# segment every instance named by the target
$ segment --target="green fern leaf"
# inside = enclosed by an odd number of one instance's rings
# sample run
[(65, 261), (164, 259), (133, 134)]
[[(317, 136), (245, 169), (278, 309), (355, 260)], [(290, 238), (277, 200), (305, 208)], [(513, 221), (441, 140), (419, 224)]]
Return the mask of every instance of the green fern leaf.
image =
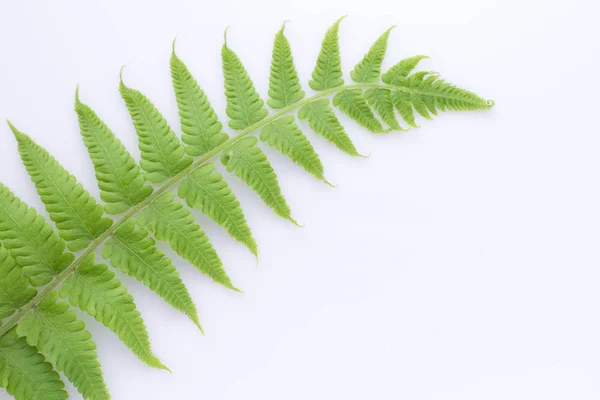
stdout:
[(18, 143), (18, 149), (24, 164), (33, 182), (42, 201), (45, 205), (50, 217), (56, 224), (61, 238), (69, 243), (68, 248), (72, 251), (80, 250), (86, 247), (96, 238), (112, 225), (112, 219), (103, 217), (104, 213), (103, 207), (79, 184), (74, 176), (70, 174), (43, 148), (31, 140), (30, 137), (17, 130), (14, 126), (10, 125)]
[(384, 133), (389, 132), (382, 127), (380, 122), (376, 119), (365, 99), (361, 89), (353, 89), (343, 91), (336, 94), (333, 99), (333, 105), (338, 107), (340, 110), (353, 119), (365, 128), (374, 133)]
[(398, 130), (402, 130), (396, 118), (394, 110), (394, 104), (392, 103), (390, 90), (385, 89), (373, 88), (365, 91), (364, 96), (369, 106), (371, 106), (378, 114), (381, 118), (391, 129)]
[(0, 321), (5, 318), (10, 316), (34, 297), (38, 292), (29, 285), (29, 280), (23, 274), (21, 269), (16, 263), (15, 259), (11, 256), (6, 248), (0, 245)]
[(368, 52), (360, 62), (356, 65), (354, 69), (350, 74), (352, 79), (356, 82), (377, 82), (379, 79), (381, 66), (387, 49), (387, 44), (390, 33), (394, 27), (391, 27), (381, 35), (371, 47)]
[(106, 265), (94, 263), (95, 254), (91, 254), (74, 273), (67, 278), (59, 290), (59, 296), (68, 300), (70, 304), (86, 312), (117, 334), (123, 343), (128, 347), (144, 362), (151, 367), (167, 369), (151, 351), (149, 337), (145, 326), (140, 314), (136, 308), (133, 298)]
[(307, 171), (318, 179), (326, 181), (323, 176), (324, 172), (322, 163), (310, 142), (298, 127), (293, 116), (284, 116), (261, 128), (260, 139), (280, 151)]
[(221, 161), (226, 167), (228, 172), (233, 172), (250, 186), (277, 215), (289, 220), (297, 225), (297, 222), (291, 218), (291, 211), (286, 201), (281, 192), (275, 172), (260, 148), (256, 147), (257, 139), (253, 137), (247, 137), (238, 141), (220, 154)]
[(187, 260), (204, 274), (216, 282), (228, 288), (238, 291), (233, 285), (223, 268), (222, 263), (207, 237), (188, 210), (184, 205), (175, 200), (172, 192), (167, 192), (159, 197), (151, 206), (143, 210), (136, 219), (140, 225), (152, 233), (160, 240), (165, 240), (182, 257)]
[(315, 90), (320, 91), (337, 87), (342, 86), (344, 82), (342, 76), (341, 61), (338, 32), (340, 22), (346, 17), (342, 17), (333, 24), (328, 30), (325, 35), (315, 68), (312, 74), (313, 79), (309, 81), (309, 86)]
[(422, 55), (418, 55), (408, 58), (404, 59), (399, 62), (382, 75), (382, 81), (387, 84), (394, 85), (400, 85), (405, 81), (407, 77), (410, 73), (418, 64), (421, 60), (429, 57)]
[(412, 105), (411, 102), (411, 97), (410, 93), (399, 91), (394, 91), (390, 94), (390, 98), (395, 107), (398, 111), (403, 120), (409, 125), (414, 128), (420, 127), (416, 124)]
[(133, 158), (120, 141), (90, 107), (80, 102), (76, 91), (75, 109), (77, 114), (82, 137), (93, 163), (100, 190), (100, 198), (106, 203), (105, 209), (108, 214), (120, 214), (149, 196), (152, 192), (152, 187), (146, 184), (139, 167)]
[[(140, 92), (126, 87), (121, 79), (119, 89), (134, 124), (142, 157), (140, 167), (97, 114), (75, 96), (75, 105), (82, 136), (93, 163), (103, 205), (99, 205), (55, 159), (23, 133), (13, 129), (24, 164), (57, 230), (0, 183), (0, 385), (19, 400), (66, 399), (62, 375), (69, 379), (86, 399), (109, 399), (92, 337), (73, 311), (77, 306), (111, 329), (144, 363), (166, 369), (152, 353), (147, 330), (132, 297), (106, 265), (93, 263), (97, 251), (115, 267), (146, 285), (176, 309), (185, 313), (202, 331), (194, 302), (170, 259), (157, 248), (154, 238), (167, 242), (178, 254), (216, 282), (236, 291), (209, 239), (185, 205), (174, 197), (174, 188), (188, 206), (201, 210), (257, 255), (257, 246), (238, 201), (214, 164), (217, 155), (226, 168), (247, 183), (275, 213), (295, 223), (274, 171), (258, 143), (256, 136), (323, 181), (323, 164), (291, 113), (296, 112), (299, 120), (305, 120), (311, 129), (348, 154), (360, 156), (337, 117), (330, 102), (361, 125), (376, 134), (402, 129), (395, 110), (409, 126), (416, 127), (415, 114), (430, 119), (441, 111), (488, 110), (494, 103), (440, 79), (438, 75), (427, 71), (412, 72), (425, 56), (408, 57), (381, 74), (391, 28), (379, 37), (349, 75), (355, 83), (344, 86), (338, 34), (341, 18), (326, 32), (309, 85), (319, 92), (306, 99), (296, 71), (290, 45), (284, 34), (285, 23), (275, 35), (270, 72), (268, 105), (275, 109), (271, 116), (237, 55), (224, 43), (221, 53), (229, 127), (242, 131), (229, 138), (202, 89), (173, 49), (170, 62), (171, 75), (183, 133), (181, 142), (149, 99)], [(102, 213), (122, 214), (113, 222)], [(68, 299), (69, 303), (57, 299), (59, 295)], [(67, 244), (77, 255), (66, 251)]]
[(343, 128), (329, 104), (329, 99), (319, 99), (304, 105), (300, 109), (298, 113), (298, 118), (302, 120), (307, 120), (311, 129), (323, 137), (344, 152), (352, 156), (360, 156), (355, 146)]
[(276, 109), (280, 109), (286, 107), (299, 101), (305, 96), (305, 92), (302, 90), (294, 64), (290, 46), (288, 41), (284, 34), (285, 23), (275, 37), (274, 42), (269, 83), (269, 94), (270, 98), (267, 102), (270, 107)]
[(182, 133), (182, 141), (186, 144), (185, 151), (192, 156), (200, 156), (217, 147), (227, 141), (228, 137), (222, 130), (222, 125), (203, 91), (189, 71), (187, 67), (175, 54), (173, 41), (173, 48), (170, 65), (172, 80), (178, 106)]
[(53, 368), (38, 351), (35, 347), (29, 345), (25, 338), (18, 338), (15, 327), (0, 338), (0, 387), (6, 388), (8, 392), (17, 400), (66, 400), (68, 395), (58, 373)]
[(168, 257), (155, 247), (155, 242), (144, 229), (136, 228), (135, 223), (129, 220), (110, 237), (102, 248), (102, 257), (109, 260), (112, 265), (141, 282), (155, 292), (174, 308), (184, 313), (202, 330), (198, 317), (196, 308), (191, 297), (180, 276)]
[(35, 308), (29, 311), (17, 326), (17, 334), (26, 338), (29, 345), (34, 346), (51, 361), (58, 371), (62, 372), (75, 386), (85, 399), (102, 400), (111, 398), (106, 389), (96, 352), (96, 346), (82, 321), (78, 320), (74, 311), (69, 310), (69, 305), (63, 301), (57, 301), (57, 294), (54, 290)]
[(264, 102), (257, 93), (251, 80), (237, 55), (227, 46), (226, 40), (222, 48), (222, 59), (225, 88), (225, 93), (227, 100), (227, 105), (226, 112), (230, 119), (229, 124), (230, 129), (242, 130), (260, 121), (266, 117), (268, 113), (264, 106)]
[(208, 163), (195, 170), (182, 180), (178, 190), (179, 197), (186, 200), (188, 206), (200, 209), (205, 214), (227, 230), (227, 231), (233, 238), (246, 245), (251, 252), (256, 256), (257, 254), (257, 246), (243, 213), (239, 202), (220, 173), (216, 172), (214, 164)]
[(71, 253), (65, 253), (66, 244), (45, 220), (42, 216), (38, 215), (34, 209), (30, 208), (22, 202), (4, 185), (0, 184), (0, 239), (4, 245), (16, 259), (18, 264), (23, 268), (23, 272), (30, 278), (30, 282), (35, 286), (41, 286), (50, 282), (54, 276), (60, 273), (75, 259)]
[(145, 172), (146, 179), (154, 183), (160, 183), (185, 169), (192, 163), (192, 159), (186, 155), (183, 146), (166, 121), (148, 98), (138, 91), (125, 86), (121, 79), (119, 90), (126, 104), (138, 135), (142, 159), (140, 165)]

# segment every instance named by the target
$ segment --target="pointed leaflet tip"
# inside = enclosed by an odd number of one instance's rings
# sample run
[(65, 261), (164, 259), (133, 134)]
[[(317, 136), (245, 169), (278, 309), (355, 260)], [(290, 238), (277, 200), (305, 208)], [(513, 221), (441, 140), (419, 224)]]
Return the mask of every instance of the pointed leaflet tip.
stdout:
[(345, 15), (341, 17), (334, 23), (334, 26), (339, 26), (342, 21), (343, 20), (349, 16), (347, 15)]
[(81, 103), (79, 99), (79, 86), (77, 83), (75, 93), (75, 104), (76, 106)]
[(387, 34), (389, 35), (390, 32), (398, 26), (396, 25), (392, 25), (391, 27), (387, 29), (384, 33), (384, 35)]
[(204, 330), (200, 323), (196, 312), (194, 312), (192, 316), (192, 314), (187, 314), (190, 319), (198, 328), (203, 336), (205, 335), (205, 334)]
[(230, 27), (231, 26), (227, 26), (225, 29), (224, 34), (224, 46), (227, 47), (227, 32)]
[(253, 240), (252, 243), (248, 244), (249, 243), (245, 243), (247, 248), (249, 249), (252, 254), (256, 257), (258, 264), (258, 251), (256, 243)]
[(338, 186), (338, 184), (335, 184), (335, 185), (331, 183), (326, 179), (324, 178), (322, 178), (324, 182), (324, 183), (333, 188), (337, 188)]
[(302, 225), (297, 222), (297, 221), (290, 217), (286, 218), (295, 225), (300, 228), (302, 228), (306, 225), (302, 224)]
[(237, 292), (241, 294), (244, 294), (244, 292), (240, 289), (236, 287), (232, 286), (230, 286), (230, 289), (235, 290), (233, 291)]
[(26, 139), (30, 138), (25, 134), (21, 132), (7, 119), (7, 123), (9, 126), (15, 138), (19, 143)]
[(279, 32), (282, 33), (283, 33), (286, 23), (288, 23), (291, 21), (289, 20), (285, 20), (283, 23), (281, 28)]
[(172, 374), (172, 371), (166, 366), (153, 354), (152, 353), (150, 359), (146, 361), (147, 365), (158, 369), (162, 369), (167, 371)]
[(175, 47), (177, 38), (176, 36), (173, 40), (172, 45), (172, 55), (175, 56)]
[(120, 69), (119, 76), (120, 80), (120, 84), (124, 86), (125, 86), (123, 80), (123, 71), (126, 65), (123, 65)]
[(13, 124), (12, 124), (8, 118), (7, 117), (6, 121), (8, 125), (13, 132), (14, 133), (16, 129)]

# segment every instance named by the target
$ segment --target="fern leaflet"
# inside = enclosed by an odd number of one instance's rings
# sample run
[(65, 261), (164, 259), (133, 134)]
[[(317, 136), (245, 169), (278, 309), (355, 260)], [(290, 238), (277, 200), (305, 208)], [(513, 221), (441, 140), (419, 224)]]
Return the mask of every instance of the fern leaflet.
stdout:
[(346, 153), (352, 156), (360, 156), (355, 146), (339, 121), (329, 104), (329, 99), (320, 99), (304, 105), (300, 108), (298, 115), (299, 119), (307, 120), (311, 128), (318, 134), (322, 136), (341, 150)]
[(391, 27), (382, 34), (372, 46), (364, 57), (355, 67), (350, 73), (352, 79), (356, 82), (377, 82), (379, 78), (381, 66), (387, 49), (387, 44), (390, 33), (394, 27)]
[(227, 107), (226, 112), (230, 119), (229, 124), (230, 129), (242, 130), (249, 127), (265, 118), (268, 113), (264, 106), (264, 102), (255, 91), (254, 86), (251, 80), (237, 55), (227, 46), (226, 40), (222, 48), (222, 58), (223, 70), (225, 81), (225, 93), (227, 100)]
[(312, 74), (313, 79), (309, 81), (309, 86), (315, 90), (320, 91), (337, 87), (342, 86), (344, 82), (342, 76), (341, 61), (338, 32), (340, 23), (344, 17), (342, 17), (329, 28), (322, 43), (321, 51), (318, 57), (316, 66)]
[(270, 98), (267, 103), (272, 109), (281, 109), (297, 102), (303, 99), (305, 94), (301, 87), (297, 73), (294, 64), (290, 46), (288, 41), (284, 34), (285, 22), (280, 31), (276, 34), (274, 42), (269, 83), (269, 94)]
[(381, 124), (375, 117), (365, 99), (361, 90), (357, 89), (346, 90), (336, 94), (333, 99), (333, 105), (338, 107), (343, 112), (360, 124), (362, 126), (371, 132), (376, 133), (386, 133)]
[(85, 328), (83, 322), (77, 319), (74, 311), (69, 310), (69, 305), (63, 301), (57, 301), (58, 294), (54, 290), (36, 308), (29, 311), (17, 326), (17, 335), (26, 337), (28, 344), (34, 346), (51, 361), (53, 365), (69, 379), (83, 396), (92, 400), (109, 399), (109, 395), (105, 385), (95, 349), (96, 347), (89, 332)]
[(127, 346), (145, 363), (153, 367), (167, 369), (151, 352), (148, 334), (131, 296), (127, 290), (108, 268), (105, 264), (94, 264), (94, 255), (92, 253), (76, 271), (67, 278), (59, 290), (60, 297), (67, 298), (70, 304), (81, 309), (89, 314), (108, 328), (116, 333), (123, 342)]
[(231, 236), (240, 242), (246, 245), (253, 254), (257, 257), (257, 245), (254, 239), (244, 216), (239, 202), (234, 195), (221, 174), (215, 171), (215, 166), (211, 162), (202, 166), (189, 174), (181, 183), (178, 190), (178, 196), (185, 200), (190, 207), (198, 208), (204, 213), (220, 225), (224, 227)]
[(64, 385), (59, 375), (38, 351), (35, 347), (28, 345), (26, 339), (17, 335), (16, 328), (13, 328), (0, 338), (0, 387), (6, 388), (8, 393), (18, 400), (62, 400), (67, 399), (67, 393), (64, 389)]
[(86, 247), (112, 224), (112, 220), (108, 218), (103, 218), (104, 211), (102, 206), (96, 203), (95, 199), (77, 182), (75, 177), (71, 175), (44, 149), (35, 143), (26, 135), (18, 131), (15, 127), (11, 126), (18, 143), (19, 151), (24, 164), (36, 187), (39, 195), (45, 205), (50, 217), (56, 224), (62, 238), (69, 243), (69, 250), (74, 251), (80, 250)]
[(0, 246), (0, 281), (0, 320), (12, 315), (21, 307), (28, 303), (37, 293), (35, 289), (29, 285), (29, 280), (23, 274), (21, 269), (5, 247)]
[(180, 172), (190, 165), (192, 161), (190, 157), (186, 156), (182, 145), (163, 117), (150, 101), (139, 91), (126, 87), (121, 79), (119, 88), (121, 95), (127, 106), (139, 138), (139, 145), (142, 155), (141, 166), (146, 172), (146, 178), (153, 183), (159, 183)]
[(260, 139), (280, 151), (301, 166), (308, 172), (320, 180), (325, 180), (323, 176), (324, 172), (322, 163), (310, 142), (296, 124), (294, 116), (284, 116), (263, 127), (260, 134)]
[(179, 202), (175, 200), (172, 192), (168, 192), (157, 199), (152, 205), (141, 212), (137, 219), (141, 226), (154, 234), (158, 239), (167, 241), (178, 254), (216, 282), (239, 292), (239, 289), (235, 288), (224, 270), (221, 261), (212, 246), (208, 238), (186, 208)]
[(50, 282), (54, 276), (63, 271), (75, 259), (71, 253), (65, 253), (66, 244), (45, 220), (42, 216), (38, 215), (35, 210), (23, 203), (6, 187), (0, 184), (0, 239), (17, 261), (34, 286), (41, 286)]
[(204, 93), (186, 66), (176, 55), (174, 49), (175, 41), (170, 63), (172, 80), (180, 115), (181, 128), (183, 133), (182, 140), (187, 145), (185, 149), (188, 154), (192, 156), (198, 156), (202, 155), (226, 142), (229, 137), (222, 130), (222, 125)]
[(80, 102), (78, 95), (78, 89), (76, 95), (75, 109), (77, 114), (82, 137), (93, 163), (100, 190), (100, 197), (106, 203), (105, 208), (108, 214), (120, 214), (149, 196), (152, 191), (152, 187), (146, 184), (139, 167), (120, 141), (96, 114), (90, 107)]
[(187, 289), (170, 260), (155, 246), (155, 242), (144, 229), (137, 228), (133, 220), (129, 220), (122, 226), (107, 240), (102, 249), (102, 257), (109, 260), (112, 265), (141, 282), (155, 292), (174, 308), (185, 313), (202, 331), (196, 308)]
[(285, 199), (282, 194), (274, 171), (261, 149), (255, 146), (257, 142), (256, 138), (252, 137), (247, 137), (237, 142), (226, 151), (221, 154), (221, 160), (229, 172), (233, 172), (248, 184), (251, 188), (257, 192), (264, 201), (276, 214), (297, 224), (291, 217), (291, 211)]
[(409, 74), (418, 64), (422, 59), (429, 58), (426, 56), (418, 55), (402, 60), (381, 76), (382, 81), (387, 84), (394, 85), (399, 85), (405, 82), (406, 78)]

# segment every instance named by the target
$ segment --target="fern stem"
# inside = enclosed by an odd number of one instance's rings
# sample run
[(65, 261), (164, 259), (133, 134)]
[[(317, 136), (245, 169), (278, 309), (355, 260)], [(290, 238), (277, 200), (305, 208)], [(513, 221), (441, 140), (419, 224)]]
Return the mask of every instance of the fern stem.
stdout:
[[(72, 273), (84, 262), (87, 257), (91, 254), (120, 227), (126, 222), (151, 204), (160, 196), (188, 175), (203, 165), (215, 156), (244, 137), (282, 116), (315, 100), (344, 90), (377, 88), (401, 91), (413, 94), (426, 94), (418, 90), (399, 86), (377, 83), (359, 83), (331, 88), (320, 92), (310, 97), (290, 105), (247, 128), (214, 149), (210, 151), (183, 170), (170, 178), (145, 199), (131, 208), (125, 214), (103, 233), (90, 243), (86, 249), (63, 271), (59, 274), (49, 283), (32, 299), (20, 309), (0, 327), (0, 338), (18, 323), (27, 313), (38, 305)], [(493, 102), (488, 100), (488, 106), (492, 108)]]

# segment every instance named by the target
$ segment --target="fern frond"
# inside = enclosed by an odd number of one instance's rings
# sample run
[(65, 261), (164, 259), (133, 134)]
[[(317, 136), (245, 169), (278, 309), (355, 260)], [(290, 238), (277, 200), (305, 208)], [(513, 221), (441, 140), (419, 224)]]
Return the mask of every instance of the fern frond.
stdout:
[(14, 327), (0, 338), (0, 387), (6, 388), (8, 393), (12, 395), (16, 400), (66, 400), (68, 395), (58, 373), (54, 371), (52, 365), (45, 361), (45, 357), (38, 353), (37, 349), (27, 343), (26, 339), (18, 336)]
[(229, 136), (222, 131), (222, 125), (203, 91), (186, 66), (176, 55), (174, 49), (175, 42), (174, 40), (170, 64), (171, 75), (179, 112), (181, 127), (183, 133), (182, 140), (186, 145), (185, 150), (190, 156), (200, 156), (226, 142)]
[(123, 343), (144, 362), (151, 367), (167, 369), (151, 351), (149, 337), (145, 326), (140, 314), (137, 310), (133, 298), (106, 265), (93, 263), (95, 254), (91, 254), (74, 273), (67, 278), (59, 290), (59, 296), (68, 300), (70, 304), (86, 312), (117, 334)]
[(328, 99), (318, 99), (302, 106), (298, 113), (298, 118), (302, 120), (307, 120), (312, 130), (323, 137), (344, 152), (352, 156), (360, 156), (356, 148), (337, 118), (330, 105)]
[(250, 251), (256, 256), (257, 254), (257, 245), (248, 226), (239, 202), (229, 187), (221, 174), (215, 171), (215, 166), (211, 163), (207, 163), (189, 174), (184, 178), (179, 186), (178, 193), (179, 197), (186, 200), (188, 206), (196, 208), (200, 210), (224, 228), (235, 239), (247, 246)]
[(222, 64), (224, 76), (225, 92), (227, 100), (227, 105), (226, 112), (230, 119), (229, 124), (230, 129), (242, 130), (260, 121), (266, 117), (268, 113), (264, 106), (264, 102), (256, 92), (255, 88), (242, 63), (238, 57), (227, 45), (226, 39), (222, 49)]
[(273, 48), (271, 68), (270, 68), (269, 91), (270, 99), (266, 102), (271, 108), (280, 109), (295, 103), (303, 99), (305, 94), (301, 87), (297, 73), (294, 64), (290, 46), (288, 41), (284, 34), (285, 23), (275, 36)]
[(5, 247), (0, 245), (0, 324), (2, 319), (10, 316), (34, 297), (38, 292), (30, 286), (29, 281), (23, 274), (21, 269)]
[(298, 223), (291, 218), (291, 211), (286, 201), (281, 192), (276, 174), (261, 149), (256, 147), (257, 139), (253, 137), (247, 137), (238, 141), (222, 153), (220, 157), (222, 162), (226, 167), (228, 172), (233, 172), (251, 187), (276, 214), (296, 224)]
[(355, 67), (350, 73), (352, 79), (356, 82), (377, 82), (379, 79), (381, 66), (387, 49), (387, 44), (390, 33), (394, 27), (391, 27), (382, 34), (371, 47), (364, 57)]
[(380, 122), (375, 117), (364, 97), (362, 90), (356, 89), (351, 90), (346, 90), (336, 94), (333, 99), (333, 105), (339, 108), (343, 112), (371, 132), (376, 133), (386, 133), (387, 131), (382, 127)]
[(96, 238), (112, 225), (112, 219), (103, 216), (104, 212), (103, 207), (77, 182), (76, 178), (66, 170), (43, 148), (31, 140), (31, 138), (10, 125), (18, 143), (18, 149), (22, 160), (33, 182), (42, 201), (45, 205), (50, 217), (56, 224), (61, 238), (68, 242), (68, 248), (72, 251), (80, 250), (86, 247)]
[(186, 155), (183, 146), (166, 121), (150, 100), (139, 91), (126, 87), (121, 79), (119, 87), (120, 93), (126, 104), (135, 127), (136, 132), (139, 138), (139, 146), (142, 158), (140, 165), (145, 172), (146, 179), (154, 183), (160, 183), (185, 169), (192, 163), (192, 159)]
[(228, 288), (238, 291), (233, 285), (223, 268), (222, 263), (207, 237), (188, 210), (183, 204), (175, 200), (172, 192), (167, 192), (159, 197), (151, 206), (145, 209), (138, 215), (137, 220), (139, 224), (153, 234), (160, 240), (165, 240), (182, 257), (187, 260), (204, 274), (216, 282)]
[(346, 17), (342, 17), (333, 24), (328, 30), (325, 35), (317, 61), (315, 68), (312, 74), (312, 80), (309, 81), (309, 86), (315, 90), (320, 91), (337, 87), (342, 86), (344, 82), (342, 76), (341, 61), (338, 32), (340, 22)]
[(155, 242), (144, 229), (136, 228), (135, 223), (131, 219), (122, 226), (107, 240), (102, 249), (102, 257), (110, 261), (111, 265), (115, 266), (125, 273), (136, 279), (158, 294), (166, 302), (176, 309), (184, 313), (202, 330), (194, 303), (178, 272), (172, 264), (171, 260), (167, 257), (155, 246)]
[(381, 77), (383, 82), (387, 84), (394, 85), (398, 85), (402, 84), (413, 69), (417, 66), (420, 61), (430, 57), (422, 55), (419, 55), (408, 58), (402, 60), (392, 67), (385, 73)]
[[(350, 156), (360, 156), (329, 102), (375, 134), (402, 129), (401, 122), (417, 128), (415, 114), (430, 119), (440, 111), (488, 110), (494, 103), (448, 83), (430, 71), (413, 72), (424, 56), (405, 58), (381, 75), (381, 68), (391, 28), (379, 37), (350, 74), (355, 83), (344, 85), (338, 34), (341, 18), (326, 32), (309, 85), (319, 92), (306, 99), (293, 62), (291, 47), (284, 33), (285, 22), (274, 38), (270, 72), (268, 105), (276, 110), (270, 114), (237, 55), (224, 43), (221, 51), (229, 127), (241, 131), (229, 138), (202, 89), (173, 49), (169, 65), (183, 133), (181, 142), (148, 97), (120, 82), (119, 89), (134, 124), (141, 152), (141, 168), (121, 143), (90, 107), (80, 102), (76, 90), (75, 107), (82, 136), (93, 164), (104, 206), (100, 204), (45, 150), (11, 125), (27, 170), (57, 230), (0, 183), (0, 385), (19, 400), (42, 399), (60, 400), (66, 397), (60, 372), (73, 383), (85, 399), (109, 399), (91, 336), (74, 314), (77, 306), (111, 329), (144, 363), (159, 368), (166, 368), (152, 352), (148, 332), (129, 292), (106, 265), (93, 262), (97, 249), (116, 268), (143, 283), (176, 309), (185, 313), (202, 330), (194, 302), (170, 259), (157, 248), (154, 238), (167, 242), (174, 251), (216, 282), (236, 291), (211, 243), (186, 206), (175, 198), (174, 190), (188, 206), (201, 210), (256, 255), (258, 249), (238, 200), (214, 165), (217, 155), (226, 169), (246, 182), (276, 214), (295, 223), (277, 177), (255, 135), (323, 181), (323, 164), (294, 118), (307, 121), (310, 128)], [(105, 209), (110, 214), (122, 214), (113, 221), (102, 214)]]
[(75, 99), (75, 107), (82, 136), (94, 166), (96, 177), (100, 190), (100, 198), (106, 203), (105, 209), (108, 214), (118, 214), (127, 210), (147, 197), (152, 193), (152, 187), (145, 184), (145, 180), (140, 172), (140, 168), (121, 142), (91, 108), (79, 101), (77, 89)]
[(17, 335), (26, 337), (28, 345), (35, 347), (50, 360), (57, 370), (63, 373), (86, 399), (97, 400), (102, 400), (110, 398), (105, 385), (95, 349), (96, 347), (82, 321), (78, 320), (74, 311), (69, 310), (69, 305), (63, 301), (57, 301), (58, 294), (54, 290), (35, 308), (29, 311), (23, 318), (17, 326)]
[(41, 286), (50, 282), (52, 278), (64, 270), (74, 259), (73, 253), (65, 253), (66, 244), (47, 222), (43, 216), (38, 215), (36, 211), (22, 202), (4, 185), (0, 184), (0, 239), (4, 245), (22, 268), (24, 273), (28, 276), (33, 286)]
[(310, 142), (298, 127), (293, 116), (284, 116), (263, 127), (260, 134), (260, 139), (280, 151), (307, 171), (318, 179), (326, 181), (323, 176), (324, 172), (322, 163)]
[(364, 96), (369, 106), (370, 106), (376, 111), (383, 121), (393, 130), (402, 130), (396, 118), (394, 110), (394, 104), (392, 103), (390, 90), (386, 89), (372, 88), (365, 91)]

